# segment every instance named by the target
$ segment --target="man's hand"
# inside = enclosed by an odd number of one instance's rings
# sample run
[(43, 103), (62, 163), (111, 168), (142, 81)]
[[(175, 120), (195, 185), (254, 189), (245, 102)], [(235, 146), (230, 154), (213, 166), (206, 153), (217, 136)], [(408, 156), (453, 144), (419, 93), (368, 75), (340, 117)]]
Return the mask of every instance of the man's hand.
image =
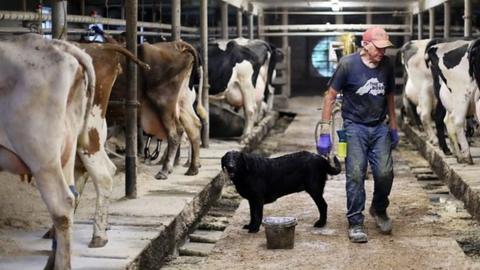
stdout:
[(330, 134), (321, 134), (317, 142), (316, 148), (317, 146), (317, 152), (322, 155), (326, 156), (330, 153), (332, 146), (332, 142)]
[(391, 145), (392, 149), (395, 149), (397, 146), (399, 142), (399, 137), (398, 132), (396, 128), (391, 128), (390, 131)]

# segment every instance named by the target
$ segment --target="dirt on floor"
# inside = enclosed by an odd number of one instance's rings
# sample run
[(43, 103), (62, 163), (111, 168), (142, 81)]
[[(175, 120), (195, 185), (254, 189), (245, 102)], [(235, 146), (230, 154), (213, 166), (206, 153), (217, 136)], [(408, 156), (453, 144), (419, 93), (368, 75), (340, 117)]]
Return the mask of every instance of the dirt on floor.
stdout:
[[(290, 250), (267, 250), (264, 227), (257, 234), (250, 234), (241, 227), (249, 222), (249, 209), (247, 200), (243, 200), (221, 239), (208, 257), (193, 265), (177, 269), (346, 269), (480, 269), (478, 253), (480, 240), (480, 232), (478, 222), (471, 217), (460, 202), (448, 194), (448, 189), (440, 182), (427, 185), (415, 177), (414, 170), (423, 169), (428, 171), (428, 164), (403, 136), (399, 149), (394, 152), (395, 170), (395, 178), (390, 200), (389, 213), (393, 220), (394, 229), (392, 235), (381, 235), (377, 229), (372, 217), (365, 211), (365, 224), (369, 239), (367, 244), (354, 244), (349, 241), (347, 235), (345, 180), (344, 174), (331, 178), (326, 184), (325, 198), (329, 206), (327, 225), (321, 229), (312, 227), (318, 217), (318, 211), (312, 199), (304, 192), (290, 195), (264, 207), (264, 216), (288, 216), (297, 218), (298, 222), (295, 233), (295, 248)], [(265, 151), (279, 155), (296, 148), (314, 150), (313, 145), (310, 141), (311, 124), (301, 123), (311, 121), (308, 112), (306, 116), (299, 113), (286, 133), (268, 138), (262, 145)], [(366, 181), (367, 209), (369, 208), (373, 190), (372, 175)], [(301, 99), (299, 103), (305, 108), (307, 103), (312, 101)], [(289, 129), (295, 129), (295, 140), (289, 135)]]

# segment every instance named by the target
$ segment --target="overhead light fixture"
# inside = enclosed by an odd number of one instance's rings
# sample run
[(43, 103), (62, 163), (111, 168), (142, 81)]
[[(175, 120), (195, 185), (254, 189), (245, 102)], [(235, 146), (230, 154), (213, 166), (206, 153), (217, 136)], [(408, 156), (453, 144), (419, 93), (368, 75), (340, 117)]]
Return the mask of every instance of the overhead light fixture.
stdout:
[(340, 5), (339, 0), (333, 0), (329, 1), (331, 2), (331, 8), (333, 12), (338, 12), (342, 10), (340, 9), (342, 9)]

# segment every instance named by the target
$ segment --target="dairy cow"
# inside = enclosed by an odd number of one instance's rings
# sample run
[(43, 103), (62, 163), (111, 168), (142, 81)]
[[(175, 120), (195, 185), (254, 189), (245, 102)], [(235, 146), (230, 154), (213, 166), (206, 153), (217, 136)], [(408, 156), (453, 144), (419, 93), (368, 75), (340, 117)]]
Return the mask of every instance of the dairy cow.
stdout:
[(480, 60), (478, 50), (479, 40), (455, 40), (457, 41), (441, 42), (427, 47), (427, 53), (426, 60), (432, 72), (435, 93), (439, 100), (436, 111), (437, 135), (440, 141), (444, 134), (438, 127), (442, 125), (442, 116), (446, 125), (447, 131), (455, 154), (459, 163), (468, 163), (473, 164), (468, 143), (465, 134), (466, 117), (470, 110), (475, 110), (478, 119), (480, 115), (480, 110), (478, 85)]
[(279, 51), (270, 44), (261, 40), (250, 40), (242, 38), (231, 40), (223, 40), (210, 43), (208, 47), (208, 69), (210, 90), (209, 88), (210, 100), (221, 100), (236, 108), (243, 108), (245, 116), (245, 124), (242, 135), (245, 139), (251, 133), (255, 121), (261, 113), (263, 108), (269, 111), (273, 106), (273, 91), (271, 84), (274, 74), (274, 70), (277, 60), (280, 55)]
[(95, 74), (90, 56), (72, 44), (56, 40), (44, 40), (41, 35), (30, 34), (21, 36), (0, 38), (0, 169), (13, 173), (32, 175), (37, 187), (54, 223), (56, 243), (45, 269), (71, 269), (71, 239), (75, 199), (73, 190), (74, 182), (74, 166), (76, 153), (85, 153), (89, 137), (88, 130), (95, 88)]
[[(190, 91), (189, 86), (192, 71), (197, 73), (198, 61), (197, 51), (188, 43), (180, 41), (151, 44), (146, 43), (138, 46), (138, 57), (144, 62), (150, 65), (151, 69), (140, 73), (139, 80), (140, 120), (141, 126), (146, 133), (161, 140), (167, 139), (168, 144), (165, 157), (161, 171), (156, 174), (156, 179), (166, 179), (168, 174), (172, 172), (175, 154), (180, 144), (182, 134), (185, 130), (191, 145), (191, 162), (185, 175), (197, 175), (200, 164), (199, 154), (200, 150), (200, 141), (201, 119), (206, 119), (206, 114), (200, 102), (196, 104), (199, 117), (192, 106), (197, 96), (194, 91)], [(114, 85), (113, 99), (120, 99), (124, 96), (125, 77), (121, 76)]]
[(408, 77), (405, 85), (403, 97), (403, 106), (409, 113), (411, 121), (416, 121), (418, 116), (430, 142), (436, 143), (437, 137), (433, 128), (432, 112), (436, 104), (436, 100), (433, 89), (433, 81), (431, 72), (425, 62), (425, 51), (430, 41), (430, 38), (425, 40), (416, 40), (406, 43), (401, 49), (401, 59)]

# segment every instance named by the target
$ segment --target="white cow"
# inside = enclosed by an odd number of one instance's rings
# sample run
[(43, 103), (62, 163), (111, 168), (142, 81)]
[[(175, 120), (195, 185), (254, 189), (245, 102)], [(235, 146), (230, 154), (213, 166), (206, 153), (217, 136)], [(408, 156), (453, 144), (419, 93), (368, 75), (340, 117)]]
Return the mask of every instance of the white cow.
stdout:
[(446, 110), (445, 122), (450, 140), (459, 163), (473, 163), (465, 133), (465, 123), (469, 108), (476, 107), (476, 115), (478, 120), (480, 113), (480, 107), (478, 103), (478, 86), (472, 68), (472, 62), (471, 47), (475, 42), (470, 40), (459, 40), (455, 41), (437, 44), (432, 46), (427, 50), (428, 54), (427, 59), (430, 65), (434, 81), (434, 87), (442, 105)]
[(88, 143), (87, 124), (90, 118), (95, 86), (95, 77), (94, 68), (90, 57), (80, 49), (66, 42), (55, 40), (44, 40), (41, 35), (30, 34), (0, 39), (0, 169), (13, 173), (33, 175), (35, 182), (51, 216), (55, 227), (56, 248), (50, 257), (45, 269), (71, 269), (71, 239), (75, 198), (69, 187), (74, 185), (74, 167), (77, 145), (84, 145)]
[(437, 143), (437, 138), (433, 126), (433, 122), (431, 117), (432, 111), (436, 103), (436, 99), (434, 95), (432, 75), (430, 69), (426, 66), (425, 59), (425, 51), (427, 44), (432, 40), (428, 39), (423, 40), (416, 40), (406, 43), (401, 50), (402, 55), (401, 58), (407, 74), (408, 76), (404, 91), (403, 100), (404, 108), (409, 108), (413, 103), (417, 114), (420, 118), (421, 122), (430, 142)]

